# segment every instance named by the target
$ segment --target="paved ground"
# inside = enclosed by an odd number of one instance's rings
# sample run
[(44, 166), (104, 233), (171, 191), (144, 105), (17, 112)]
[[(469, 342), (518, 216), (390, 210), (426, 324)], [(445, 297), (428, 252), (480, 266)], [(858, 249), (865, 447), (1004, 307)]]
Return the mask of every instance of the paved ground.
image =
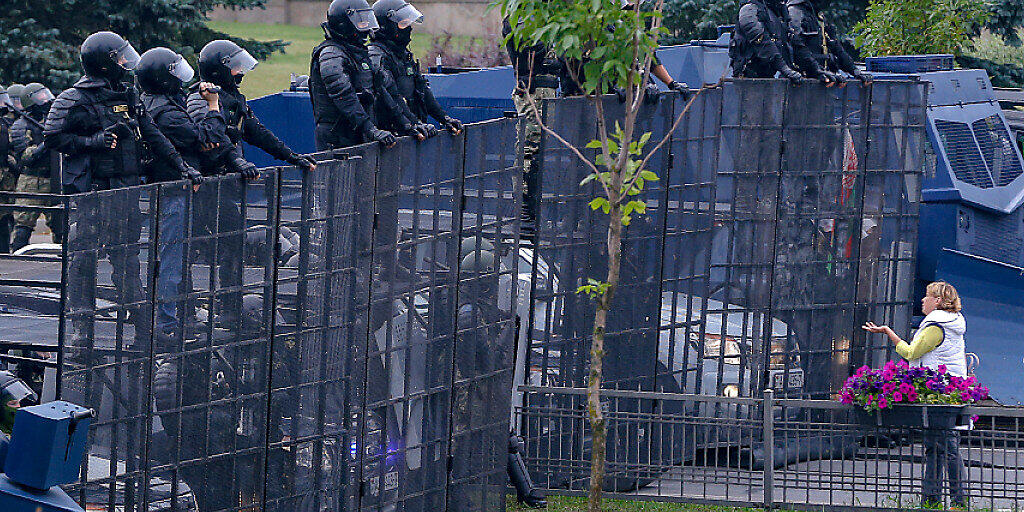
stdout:
[[(868, 509), (916, 506), (919, 502), (920, 480), (923, 474), (922, 446), (896, 447), (895, 461), (890, 450), (862, 450), (852, 460), (821, 460), (801, 463), (775, 470), (773, 495), (775, 503), (795, 505), (831, 505), (861, 507)], [(647, 497), (694, 498), (735, 502), (764, 503), (764, 476), (762, 472), (734, 468), (689, 465), (673, 468), (652, 484), (634, 493)], [(1024, 450), (1008, 450), (965, 446), (961, 451), (968, 460), (968, 488), (973, 510), (1024, 510)]]

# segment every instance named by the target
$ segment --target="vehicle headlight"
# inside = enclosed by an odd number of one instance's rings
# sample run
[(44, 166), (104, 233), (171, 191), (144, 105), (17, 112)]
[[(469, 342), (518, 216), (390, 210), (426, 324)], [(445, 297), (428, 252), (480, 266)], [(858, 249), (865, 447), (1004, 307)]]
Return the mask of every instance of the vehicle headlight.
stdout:
[(732, 338), (727, 338), (723, 341), (717, 336), (709, 335), (705, 335), (704, 352), (704, 358), (725, 358), (727, 363), (738, 364), (741, 353), (739, 343)]

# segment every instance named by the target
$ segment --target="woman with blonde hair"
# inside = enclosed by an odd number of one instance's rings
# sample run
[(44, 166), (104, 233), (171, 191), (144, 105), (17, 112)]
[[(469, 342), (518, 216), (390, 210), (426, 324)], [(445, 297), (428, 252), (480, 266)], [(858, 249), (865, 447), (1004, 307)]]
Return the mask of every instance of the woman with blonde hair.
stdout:
[[(921, 305), (925, 317), (910, 343), (904, 342), (889, 326), (880, 326), (868, 321), (862, 328), (870, 332), (884, 334), (896, 345), (896, 352), (913, 366), (920, 366), (936, 369), (943, 366), (948, 373), (963, 378), (967, 378), (967, 369), (965, 343), (966, 322), (961, 312), (962, 304), (956, 289), (949, 283), (939, 281), (928, 284)], [(953, 508), (967, 508), (967, 500), (964, 488), (965, 469), (959, 450), (959, 435), (957, 431), (926, 430), (924, 436), (925, 458), (925, 472), (922, 484), (922, 506), (941, 506), (943, 472), (947, 471)]]

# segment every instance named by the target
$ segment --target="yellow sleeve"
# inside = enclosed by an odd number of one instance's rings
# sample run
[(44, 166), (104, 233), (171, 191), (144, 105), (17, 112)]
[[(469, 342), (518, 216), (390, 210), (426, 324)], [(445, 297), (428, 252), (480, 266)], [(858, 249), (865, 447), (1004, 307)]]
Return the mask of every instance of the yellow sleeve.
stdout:
[(920, 358), (937, 347), (943, 340), (943, 332), (940, 326), (935, 325), (931, 325), (916, 332), (913, 341), (909, 344), (904, 341), (899, 342), (896, 347), (896, 351), (900, 356), (909, 361), (915, 360)]

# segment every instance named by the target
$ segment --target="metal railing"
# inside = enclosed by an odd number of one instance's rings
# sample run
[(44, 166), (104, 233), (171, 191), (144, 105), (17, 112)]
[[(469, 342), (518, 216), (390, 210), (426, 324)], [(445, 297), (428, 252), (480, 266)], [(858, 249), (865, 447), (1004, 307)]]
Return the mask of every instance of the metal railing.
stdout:
[[(685, 502), (754, 507), (819, 510), (909, 510), (922, 506), (922, 486), (936, 485), (936, 507), (953, 506), (948, 476), (931, 479), (926, 473), (927, 465), (939, 466), (932, 447), (953, 437), (958, 439), (965, 472), (961, 483), (971, 510), (1020, 510), (1024, 505), (1024, 409), (968, 406), (958, 412), (964, 423), (974, 415), (980, 416), (967, 431), (902, 425), (906, 417), (876, 416), (834, 401), (776, 398), (773, 390), (766, 390), (762, 398), (737, 398), (606, 389), (603, 393), (608, 432), (609, 470), (605, 485), (607, 497), (665, 502)], [(526, 461), (535, 479), (556, 494), (585, 495), (589, 484), (589, 430), (585, 389), (523, 386), (524, 403), (517, 413), (527, 445)], [(911, 413), (920, 416), (925, 406), (912, 405)], [(932, 409), (935, 417), (944, 411)]]

